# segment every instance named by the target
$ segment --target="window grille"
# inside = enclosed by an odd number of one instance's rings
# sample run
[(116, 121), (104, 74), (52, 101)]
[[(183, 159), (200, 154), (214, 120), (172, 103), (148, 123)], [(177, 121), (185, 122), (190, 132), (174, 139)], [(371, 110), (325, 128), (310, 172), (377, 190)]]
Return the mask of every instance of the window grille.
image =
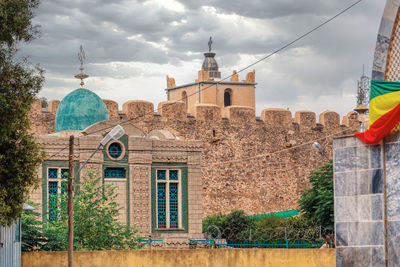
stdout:
[(53, 179), (57, 179), (58, 177), (58, 169), (56, 168), (49, 168), (48, 171), (48, 178)]
[(157, 179), (160, 180), (166, 180), (166, 170), (157, 170)]
[(108, 152), (109, 154), (112, 158), (117, 159), (122, 155), (122, 148), (120, 144), (116, 142), (115, 142), (111, 144), (110, 144), (108, 148)]
[(58, 218), (58, 210), (60, 199), (62, 199), (61, 204), (63, 206), (67, 205), (66, 201), (58, 195), (67, 194), (68, 188), (68, 172), (69, 170), (65, 168), (54, 167), (48, 169), (48, 180), (49, 178), (48, 185), (48, 218), (49, 222), (56, 222)]
[(180, 181), (179, 170), (168, 170), (162, 169), (156, 171), (157, 185), (157, 228), (180, 228), (180, 209), (179, 205), (180, 193)]
[(166, 228), (166, 183), (158, 183), (158, 194), (157, 192), (158, 200), (158, 228)]
[(104, 172), (104, 178), (126, 178), (126, 172), (125, 168), (106, 168)]
[(68, 171), (70, 170), (66, 169), (61, 169), (61, 178), (64, 179), (68, 179)]
[(169, 173), (170, 177), (169, 175), (170, 180), (178, 180), (178, 170), (170, 170)]
[(170, 228), (178, 228), (179, 224), (178, 209), (178, 184), (176, 183), (171, 183), (169, 184), (170, 190), (170, 195), (169, 193), (170, 199)]
[(48, 211), (49, 218), (48, 218), (50, 222), (55, 222), (57, 219), (57, 212), (58, 192), (58, 182), (51, 181), (50, 183), (49, 181), (48, 197), (49, 195), (48, 207), (49, 213)]

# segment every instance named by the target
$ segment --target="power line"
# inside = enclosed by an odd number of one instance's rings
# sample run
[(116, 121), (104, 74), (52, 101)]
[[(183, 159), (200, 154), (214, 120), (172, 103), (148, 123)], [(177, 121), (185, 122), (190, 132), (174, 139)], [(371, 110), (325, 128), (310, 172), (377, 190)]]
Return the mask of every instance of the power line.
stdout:
[(335, 134), (327, 135), (327, 136), (312, 140), (305, 143), (276, 151), (272, 152), (264, 153), (249, 157), (244, 157), (242, 158), (225, 161), (216, 162), (212, 163), (206, 163), (209, 165), (217, 165), (222, 164), (231, 163), (239, 161), (243, 161), (261, 157), (270, 156), (279, 153), (287, 151), (304, 146), (308, 144), (311, 144), (317, 141), (319, 141), (327, 139), (333, 137), (338, 134), (344, 131), (345, 130), (355, 130), (358, 128), (356, 127), (351, 127), (340, 131), (333, 133)]
[[(322, 23), (303, 34), (276, 50), (254, 62), (236, 72), (240, 73), (249, 68), (267, 59), (285, 49), (304, 38), (325, 25), (332, 21), (352, 8), (364, 0), (358, 0), (328, 19)], [(145, 115), (149, 115), (153, 114), (159, 110), (158, 108), (150, 113), (145, 113), (118, 123), (118, 124), (122, 125), (127, 123), (141, 118), (145, 116)], [(204, 91), (209, 88), (213, 87), (218, 84), (230, 78), (234, 74), (230, 74), (232, 75), (227, 76), (214, 84), (201, 89), (197, 92), (188, 95), (185, 97), (189, 97)], [(85, 136), (91, 135), (106, 130), (110, 129), (116, 126), (117, 124), (105, 127), (92, 132), (86, 134)], [(172, 102), (173, 103), (182, 102), (183, 98), (180, 99)], [(55, 154), (56, 155), (68, 147), (66, 147)], [(52, 155), (48, 158), (51, 158), (55, 155)], [(163, 107), (159, 108), (162, 109)]]
[[(287, 48), (293, 44), (304, 38), (325, 25), (341, 15), (346, 12), (359, 3), (364, 0), (359, 0), (352, 4), (335, 15), (307, 32), (301, 35), (292, 41), (286, 44), (278, 49), (245, 67), (236, 72), (240, 73), (261, 62), (267, 59), (283, 50)], [(200, 92), (204, 91), (209, 88), (213, 87), (218, 84), (230, 78), (234, 74), (231, 74), (222, 79), (214, 84), (201, 89), (198, 91), (188, 95), (185, 97), (189, 97), (195, 95), (196, 95)], [(151, 113), (146, 113), (130, 119), (128, 119), (124, 122), (119, 124), (124, 124), (133, 120), (135, 120), (150, 114)], [(106, 127), (87, 134), (88, 135), (103, 131), (111, 128), (114, 126), (108, 126)], [(185, 98), (180, 99), (172, 102), (173, 103), (180, 102)], [(156, 112), (160, 109), (156, 108), (151, 114)]]

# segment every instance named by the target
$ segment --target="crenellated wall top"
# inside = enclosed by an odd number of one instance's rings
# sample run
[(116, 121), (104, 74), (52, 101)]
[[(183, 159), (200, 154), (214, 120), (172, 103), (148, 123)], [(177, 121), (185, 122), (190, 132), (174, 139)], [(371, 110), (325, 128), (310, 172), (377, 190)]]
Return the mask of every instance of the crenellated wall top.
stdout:
[[(319, 114), (317, 123), (317, 117), (315, 112), (306, 110), (296, 111), (293, 115), (290, 110), (279, 108), (267, 108), (261, 111), (261, 117), (257, 117), (253, 108), (241, 106), (231, 106), (223, 108), (212, 104), (197, 104), (195, 110), (195, 114), (188, 114), (184, 102), (176, 101), (165, 101), (158, 103), (156, 112), (154, 109), (154, 104), (148, 101), (140, 100), (130, 100), (125, 102), (122, 106), (122, 111), (120, 110), (117, 102), (103, 99), (111, 115), (110, 120), (121, 120), (150, 121), (154, 120), (156, 116), (163, 121), (188, 121), (189, 119), (201, 122), (216, 122), (224, 120), (228, 120), (232, 124), (242, 124), (244, 125), (260, 123), (270, 127), (289, 128), (296, 124), (302, 130), (312, 130), (324, 128), (327, 130), (332, 130), (341, 126), (346, 127), (358, 128), (362, 120), (357, 112), (351, 111), (345, 116), (341, 122), (339, 113), (327, 110)], [(31, 114), (39, 114), (43, 112), (40, 106), (40, 101), (38, 98), (31, 107)], [(59, 101), (57, 100), (52, 100), (49, 112), (55, 114)]]

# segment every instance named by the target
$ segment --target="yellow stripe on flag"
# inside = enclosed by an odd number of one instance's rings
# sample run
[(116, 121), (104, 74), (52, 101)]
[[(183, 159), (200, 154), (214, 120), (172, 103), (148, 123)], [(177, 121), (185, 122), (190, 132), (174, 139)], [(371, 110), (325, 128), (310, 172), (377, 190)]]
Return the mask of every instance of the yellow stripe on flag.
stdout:
[(400, 102), (400, 91), (390, 93), (386, 94), (375, 97), (370, 101), (369, 106), (369, 126), (368, 128), (377, 120), (382, 116), (396, 107)]

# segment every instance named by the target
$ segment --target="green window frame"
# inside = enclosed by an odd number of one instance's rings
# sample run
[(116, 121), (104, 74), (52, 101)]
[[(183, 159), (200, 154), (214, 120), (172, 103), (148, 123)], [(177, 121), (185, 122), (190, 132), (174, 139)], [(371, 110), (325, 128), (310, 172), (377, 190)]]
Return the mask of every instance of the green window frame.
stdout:
[(62, 195), (67, 193), (68, 187), (68, 168), (52, 166), (47, 168), (48, 191), (47, 194), (48, 203), (47, 217), (48, 221), (52, 222), (56, 222), (58, 219), (58, 215), (57, 210), (60, 204), (63, 205), (67, 205), (66, 201), (61, 201)]
[(126, 168), (118, 167), (105, 167), (104, 169), (104, 173), (103, 177), (106, 179), (125, 179), (126, 177), (126, 172), (127, 174)]
[[(42, 221), (44, 222), (57, 220), (57, 213), (53, 210), (59, 207), (57, 205), (67, 205), (67, 203), (61, 203), (61, 193), (67, 193), (68, 179), (68, 161), (51, 160), (53, 161), (45, 161), (42, 165), (42, 178), (43, 176), (42, 185)], [(79, 187), (79, 175), (76, 174), (79, 168), (79, 163), (76, 161), (74, 162), (75, 187), (78, 191)], [(51, 204), (53, 209), (50, 213), (49, 211)], [(56, 187), (56, 194), (53, 194), (55, 189)], [(50, 194), (50, 190), (52, 190), (52, 194)]]
[(151, 186), (152, 196), (151, 200), (152, 206), (152, 232), (155, 233), (159, 232), (170, 233), (188, 232), (188, 198), (187, 175), (187, 168), (185, 164), (175, 164), (153, 163), (151, 173)]

